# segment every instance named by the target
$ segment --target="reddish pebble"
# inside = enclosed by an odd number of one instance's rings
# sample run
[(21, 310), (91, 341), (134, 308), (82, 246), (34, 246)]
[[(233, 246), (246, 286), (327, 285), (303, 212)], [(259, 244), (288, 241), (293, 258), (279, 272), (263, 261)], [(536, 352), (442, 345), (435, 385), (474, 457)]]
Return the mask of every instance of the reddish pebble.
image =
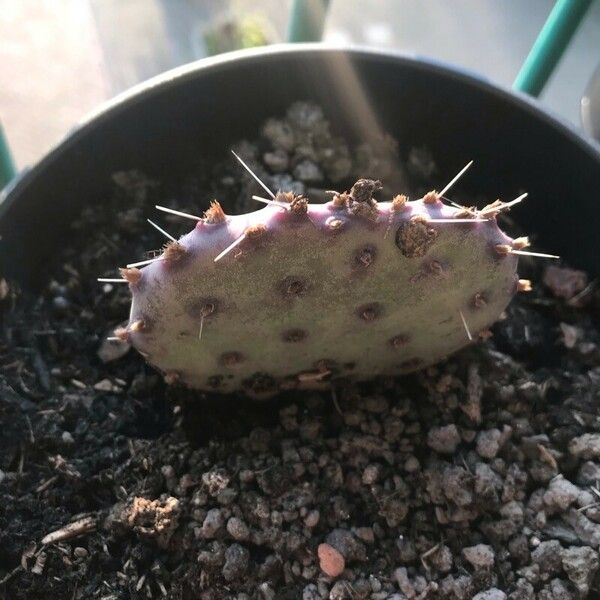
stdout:
[(318, 555), (320, 562), (320, 568), (325, 574), (331, 577), (337, 577), (344, 571), (345, 565), (345, 561), (340, 552), (328, 544), (323, 543), (318, 546)]

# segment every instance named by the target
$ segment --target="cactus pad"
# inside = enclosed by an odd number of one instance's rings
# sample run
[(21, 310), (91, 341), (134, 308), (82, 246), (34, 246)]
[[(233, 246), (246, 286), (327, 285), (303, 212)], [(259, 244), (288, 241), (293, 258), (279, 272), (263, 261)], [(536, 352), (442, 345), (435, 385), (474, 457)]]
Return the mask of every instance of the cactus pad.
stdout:
[(162, 256), (147, 266), (122, 270), (133, 296), (129, 325), (116, 335), (129, 341), (153, 365), (163, 372), (167, 381), (218, 392), (242, 391), (251, 396), (267, 396), (283, 389), (324, 387), (336, 379), (366, 380), (378, 375), (398, 375), (426, 366), (467, 345), (498, 318), (519, 287), (516, 272), (517, 258), (511, 251), (515, 243), (498, 228), (493, 212), (483, 219), (445, 204), (435, 191), (412, 203), (401, 195), (388, 202), (376, 202), (372, 196), (381, 188), (378, 181), (360, 179), (349, 192), (336, 194), (327, 204), (310, 204), (302, 197), (279, 192), (273, 203), (251, 214), (227, 216), (215, 202), (193, 231), (166, 246)]

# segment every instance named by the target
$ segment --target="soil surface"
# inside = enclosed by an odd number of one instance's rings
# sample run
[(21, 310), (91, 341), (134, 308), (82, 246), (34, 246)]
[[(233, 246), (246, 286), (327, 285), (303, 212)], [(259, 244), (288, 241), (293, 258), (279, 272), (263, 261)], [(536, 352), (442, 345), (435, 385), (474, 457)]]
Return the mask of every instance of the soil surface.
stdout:
[[(125, 286), (97, 283), (94, 278), (116, 276), (115, 266), (145, 258), (147, 248), (159, 248), (165, 240), (144, 221), (149, 216), (178, 236), (191, 224), (171, 217), (152, 218), (154, 203), (200, 214), (216, 196), (226, 208), (239, 210), (258, 189), (230, 159), (219, 165), (198, 164), (182, 185), (154, 182), (136, 172), (115, 174), (114, 192), (105, 206), (88, 208), (73, 224), (68, 246), (56, 259), (43, 292), (36, 297), (1, 279), (0, 405), (0, 599), (186, 599), (393, 599), (561, 600), (600, 597), (600, 293), (587, 276), (564, 265), (523, 264), (520, 272), (534, 281), (534, 290), (515, 299), (489, 338), (417, 374), (358, 386), (337, 382), (328, 393), (290, 393), (266, 402), (204, 394), (168, 385), (129, 346), (104, 339), (128, 316), (129, 293)], [(436, 166), (423, 149), (400, 155), (405, 172), (392, 171), (398, 160), (393, 142), (353, 148), (329, 133), (327, 121), (316, 107), (299, 103), (281, 120), (269, 121), (255, 142), (235, 147), (271, 187), (307, 191), (312, 198), (325, 198), (324, 189), (346, 189), (357, 175), (403, 181), (413, 196), (427, 190)]]

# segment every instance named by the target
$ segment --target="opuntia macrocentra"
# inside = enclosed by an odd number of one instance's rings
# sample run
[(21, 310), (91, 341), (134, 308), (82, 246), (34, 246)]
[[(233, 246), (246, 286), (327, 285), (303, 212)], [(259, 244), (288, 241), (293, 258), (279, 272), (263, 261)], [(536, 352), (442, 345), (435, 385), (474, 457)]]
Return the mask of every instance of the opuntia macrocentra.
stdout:
[(328, 204), (313, 204), (291, 193), (279, 192), (270, 204), (253, 213), (227, 216), (216, 201), (188, 235), (167, 244), (161, 256), (139, 269), (131, 266), (121, 271), (133, 295), (129, 325), (117, 333), (163, 373), (168, 383), (178, 382), (196, 389), (225, 393), (241, 391), (251, 396), (265, 397), (286, 389), (322, 388), (339, 378), (361, 381), (380, 375), (400, 375), (436, 362), (486, 333), (518, 290), (529, 290), (528, 283), (517, 280), (517, 253), (526, 245), (526, 238), (511, 239), (500, 230), (494, 217), (506, 204), (492, 205), (480, 212), (448, 206), (435, 191), (414, 202), (399, 194), (389, 202), (377, 202), (373, 196), (382, 188), (379, 182), (362, 178), (346, 193), (336, 193)]

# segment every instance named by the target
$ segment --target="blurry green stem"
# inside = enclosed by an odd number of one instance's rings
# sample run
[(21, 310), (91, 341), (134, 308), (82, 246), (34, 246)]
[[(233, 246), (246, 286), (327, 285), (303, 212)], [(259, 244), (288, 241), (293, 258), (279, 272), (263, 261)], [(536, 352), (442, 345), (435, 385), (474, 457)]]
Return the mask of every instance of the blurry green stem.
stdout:
[(1, 123), (0, 124), (0, 190), (15, 176), (16, 172), (15, 168), (5, 135)]
[(593, 0), (558, 0), (543, 27), (513, 84), (514, 89), (536, 96), (540, 94), (568, 45), (590, 5)]
[(301, 42), (320, 41), (322, 37), (325, 24), (325, 19), (330, 0), (294, 0), (288, 24), (287, 40), (290, 42)]

